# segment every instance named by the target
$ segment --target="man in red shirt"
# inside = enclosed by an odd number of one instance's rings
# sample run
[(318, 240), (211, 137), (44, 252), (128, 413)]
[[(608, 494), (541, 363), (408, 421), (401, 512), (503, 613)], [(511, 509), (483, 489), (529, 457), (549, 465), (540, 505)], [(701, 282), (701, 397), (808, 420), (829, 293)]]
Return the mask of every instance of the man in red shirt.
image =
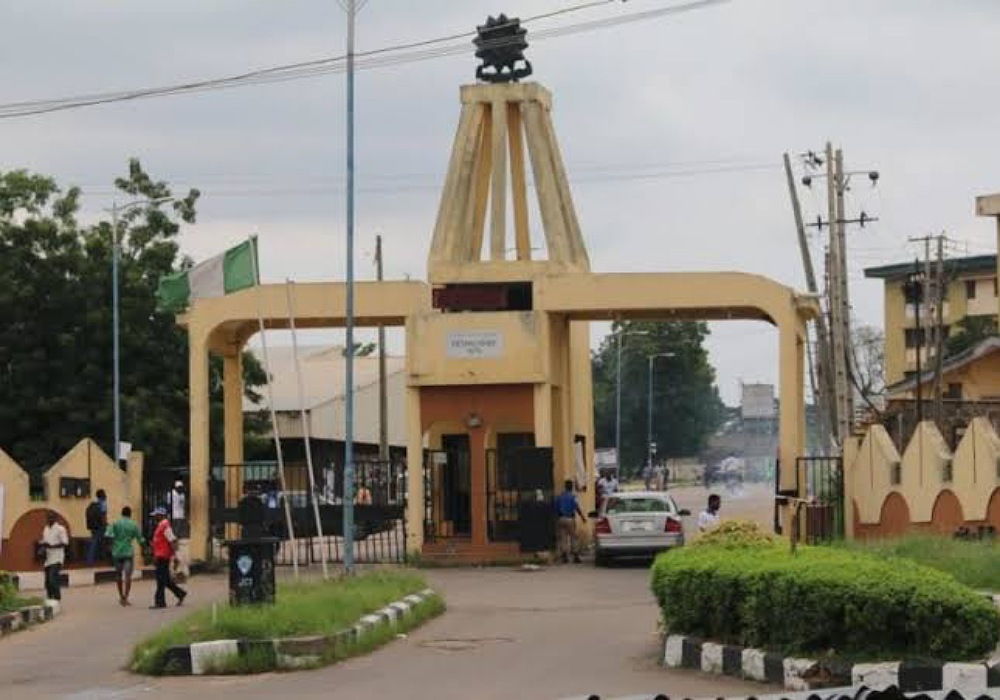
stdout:
[(186, 591), (179, 586), (172, 580), (170, 568), (172, 561), (176, 555), (176, 546), (177, 538), (173, 531), (165, 508), (156, 508), (152, 513), (153, 517), (159, 519), (152, 538), (152, 548), (156, 571), (156, 586), (153, 609), (166, 608), (166, 589), (170, 590), (176, 597), (178, 606), (182, 605), (187, 595)]

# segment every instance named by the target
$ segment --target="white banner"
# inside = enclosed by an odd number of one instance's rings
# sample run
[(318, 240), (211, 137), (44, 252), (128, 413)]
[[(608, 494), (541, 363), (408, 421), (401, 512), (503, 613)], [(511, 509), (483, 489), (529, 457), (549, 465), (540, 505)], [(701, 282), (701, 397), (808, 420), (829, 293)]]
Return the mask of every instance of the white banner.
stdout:
[(127, 461), (132, 450), (132, 443), (123, 441), (119, 443), (119, 454), (118, 459), (122, 461)]
[(574, 458), (576, 473), (576, 478), (578, 487), (585, 487), (587, 483), (586, 466), (583, 442), (574, 442)]

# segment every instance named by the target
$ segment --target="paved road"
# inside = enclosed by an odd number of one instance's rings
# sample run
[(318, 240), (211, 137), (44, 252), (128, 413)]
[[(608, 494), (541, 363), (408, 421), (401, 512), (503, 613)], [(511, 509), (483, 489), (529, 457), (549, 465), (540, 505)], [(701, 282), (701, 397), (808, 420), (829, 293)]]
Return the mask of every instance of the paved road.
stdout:
[(706, 508), (708, 493), (718, 494), (722, 500), (721, 516), (723, 520), (732, 519), (749, 520), (757, 523), (766, 532), (772, 532), (774, 521), (774, 484), (749, 484), (732, 493), (724, 484), (718, 484), (707, 490), (699, 486), (674, 488), (669, 491), (680, 507), (689, 509), (692, 513), (692, 517), (686, 520), (686, 530), (689, 534), (696, 532), (695, 524), (699, 513)]
[[(443, 616), (371, 655), (316, 671), (231, 678), (144, 678), (121, 670), (134, 641), (184, 610), (149, 611), (144, 607), (119, 608), (110, 587), (72, 589), (65, 595), (66, 613), (51, 624), (0, 640), (0, 693), (3, 697), (113, 700), (198, 696), (199, 700), (234, 697), (243, 699), (332, 697), (345, 700), (393, 697), (446, 699), (537, 698), (557, 699), (597, 693), (606, 696), (659, 692), (674, 696), (714, 697), (764, 692), (763, 686), (684, 671), (667, 671), (658, 664), (661, 653), (656, 627), (657, 611), (648, 590), (648, 570), (640, 566), (596, 570), (588, 565), (572, 565), (529, 572), (507, 569), (428, 570), (429, 583), (444, 594), (450, 609)], [(198, 577), (192, 583), (191, 604), (222, 597), (224, 584), (220, 577)], [(138, 584), (137, 600), (150, 592), (150, 583)]]

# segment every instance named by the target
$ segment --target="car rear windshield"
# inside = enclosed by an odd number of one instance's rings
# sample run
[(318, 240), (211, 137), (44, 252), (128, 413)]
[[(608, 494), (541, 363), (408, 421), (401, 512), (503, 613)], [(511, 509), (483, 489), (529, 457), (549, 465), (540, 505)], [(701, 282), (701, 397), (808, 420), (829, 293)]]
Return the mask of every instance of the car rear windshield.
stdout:
[(613, 497), (608, 500), (606, 510), (606, 514), (611, 515), (622, 513), (645, 513), (668, 512), (671, 510), (670, 505), (662, 499), (654, 497), (642, 498), (617, 498)]

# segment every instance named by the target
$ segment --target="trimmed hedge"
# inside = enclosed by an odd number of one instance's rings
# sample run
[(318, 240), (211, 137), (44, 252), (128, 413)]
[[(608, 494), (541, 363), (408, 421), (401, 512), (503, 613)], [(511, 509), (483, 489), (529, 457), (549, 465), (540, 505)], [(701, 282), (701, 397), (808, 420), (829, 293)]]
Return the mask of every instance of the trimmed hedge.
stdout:
[(652, 569), (652, 584), (667, 630), (720, 642), (796, 654), (835, 653), (839, 655), (876, 658), (929, 657), (955, 661), (980, 657), (994, 650), (1000, 637), (1000, 615), (990, 601), (941, 572), (902, 560), (881, 560), (868, 554), (829, 548), (800, 547), (794, 556), (786, 546), (768, 545), (739, 549), (716, 546), (691, 547), (659, 555)]

